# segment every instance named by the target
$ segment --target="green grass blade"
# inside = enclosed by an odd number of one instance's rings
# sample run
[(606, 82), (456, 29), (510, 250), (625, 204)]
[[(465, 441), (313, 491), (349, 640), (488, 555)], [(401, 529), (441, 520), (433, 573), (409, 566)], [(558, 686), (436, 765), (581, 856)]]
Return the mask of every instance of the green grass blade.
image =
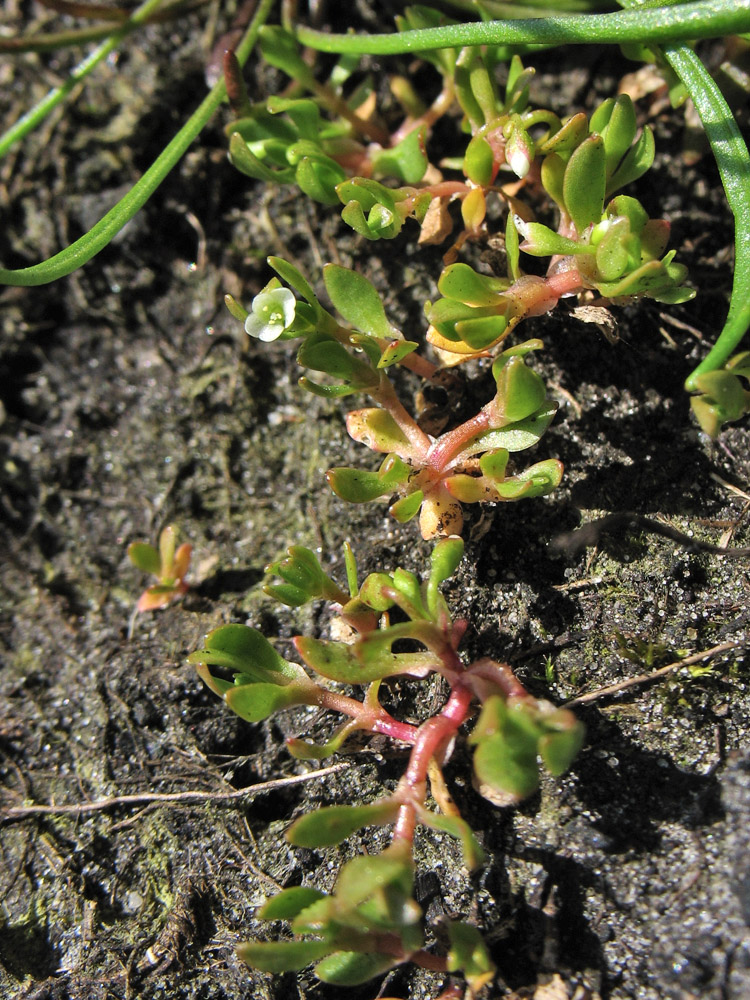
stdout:
[(628, 42), (652, 43), (669, 42), (750, 32), (750, 0), (700, 0), (696, 2), (655, 8), (645, 7), (597, 15), (580, 15), (467, 23), (385, 34), (344, 35), (316, 31), (305, 27), (298, 27), (296, 33), (299, 43), (321, 51), (355, 54), (389, 55), (432, 50), (448, 47), (496, 44), (517, 45), (534, 44), (557, 45), (579, 43), (618, 44)]
[(696, 380), (700, 375), (719, 368), (725, 363), (737, 346), (750, 326), (750, 154), (733, 116), (720, 90), (696, 54), (685, 45), (668, 45), (663, 48), (664, 55), (687, 88), (701, 119), (714, 154), (728, 201), (735, 220), (735, 260), (733, 286), (727, 319), (717, 341), (707, 356), (686, 380), (686, 388), (691, 391), (697, 389)]
[[(0, 284), (19, 286), (34, 286), (48, 283), (65, 276), (84, 264), (104, 248), (147, 201), (200, 133), (226, 96), (225, 82), (222, 78), (211, 90), (200, 106), (135, 185), (110, 211), (83, 236), (63, 250), (44, 261), (30, 267), (14, 270), (0, 269)], [(255, 45), (260, 28), (268, 17), (274, 0), (262, 0), (237, 50), (238, 61), (243, 65)]]
[(154, 10), (160, 6), (163, 0), (146, 0), (133, 14), (127, 22), (113, 29), (110, 25), (106, 30), (109, 37), (76, 66), (63, 84), (54, 88), (0, 137), (0, 158), (4, 157), (14, 143), (38, 126), (45, 117), (64, 100), (79, 83), (120, 44), (124, 37), (144, 22)]

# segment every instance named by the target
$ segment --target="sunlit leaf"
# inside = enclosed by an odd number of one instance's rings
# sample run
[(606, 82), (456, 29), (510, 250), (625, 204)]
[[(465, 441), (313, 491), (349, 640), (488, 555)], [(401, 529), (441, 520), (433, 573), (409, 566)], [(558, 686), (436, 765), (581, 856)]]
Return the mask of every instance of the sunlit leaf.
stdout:
[(261, 942), (254, 941), (241, 944), (237, 949), (238, 957), (252, 968), (265, 972), (276, 974), (299, 970), (317, 961), (331, 952), (333, 946), (328, 941), (300, 940), (298, 941)]
[(275, 896), (269, 899), (256, 913), (257, 917), (264, 920), (291, 920), (314, 902), (325, 897), (325, 893), (311, 887), (294, 886), (283, 890)]
[(338, 844), (363, 827), (388, 824), (395, 821), (400, 807), (396, 802), (386, 801), (362, 806), (333, 806), (320, 808), (298, 819), (287, 832), (287, 840), (296, 847), (318, 848)]
[(323, 271), (325, 286), (334, 305), (340, 314), (357, 329), (374, 336), (386, 338), (392, 336), (392, 328), (386, 317), (380, 296), (372, 283), (359, 273), (336, 264), (327, 264)]

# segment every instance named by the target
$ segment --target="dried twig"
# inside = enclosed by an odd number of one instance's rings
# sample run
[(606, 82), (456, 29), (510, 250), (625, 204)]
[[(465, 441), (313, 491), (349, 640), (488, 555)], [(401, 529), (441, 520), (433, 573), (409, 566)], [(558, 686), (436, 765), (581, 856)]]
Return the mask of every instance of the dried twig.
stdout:
[(747, 643), (733, 641), (720, 644), (709, 649), (689, 656), (648, 673), (638, 675), (575, 698), (564, 704), (568, 708), (590, 703), (620, 692), (629, 688), (661, 678), (680, 668), (709, 659), (726, 651), (743, 647)]
[(148, 805), (198, 805), (206, 803), (221, 804), (249, 798), (282, 788), (326, 777), (352, 766), (348, 761), (303, 774), (264, 782), (242, 789), (224, 792), (141, 793), (113, 796), (102, 799), (76, 804), (27, 805), (7, 808), (0, 813), (0, 824), (14, 822), (42, 815), (80, 815), (118, 808)]

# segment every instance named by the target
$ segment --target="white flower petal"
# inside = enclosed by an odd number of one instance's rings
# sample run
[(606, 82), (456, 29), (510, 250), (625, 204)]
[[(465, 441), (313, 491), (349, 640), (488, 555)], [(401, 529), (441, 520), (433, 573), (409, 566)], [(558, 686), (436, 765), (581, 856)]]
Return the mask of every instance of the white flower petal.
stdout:
[(278, 323), (266, 324), (259, 334), (259, 339), (263, 342), (271, 342), (276, 340), (284, 331), (284, 327)]
[(247, 316), (244, 325), (245, 330), (248, 335), (257, 339), (261, 339), (261, 333), (265, 330), (267, 323), (265, 319), (253, 312)]

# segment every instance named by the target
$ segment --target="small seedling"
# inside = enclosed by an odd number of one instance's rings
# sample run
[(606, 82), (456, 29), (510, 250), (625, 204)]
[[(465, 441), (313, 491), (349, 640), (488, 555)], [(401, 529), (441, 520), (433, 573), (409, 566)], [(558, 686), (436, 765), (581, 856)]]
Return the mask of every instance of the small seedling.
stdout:
[(177, 548), (177, 530), (173, 525), (169, 525), (160, 532), (158, 549), (149, 543), (141, 542), (132, 542), (128, 548), (128, 557), (137, 568), (156, 577), (159, 582), (147, 588), (141, 595), (137, 603), (137, 611), (142, 612), (164, 608), (184, 595), (190, 587), (185, 580), (189, 568), (192, 546), (188, 543), (183, 543)]

